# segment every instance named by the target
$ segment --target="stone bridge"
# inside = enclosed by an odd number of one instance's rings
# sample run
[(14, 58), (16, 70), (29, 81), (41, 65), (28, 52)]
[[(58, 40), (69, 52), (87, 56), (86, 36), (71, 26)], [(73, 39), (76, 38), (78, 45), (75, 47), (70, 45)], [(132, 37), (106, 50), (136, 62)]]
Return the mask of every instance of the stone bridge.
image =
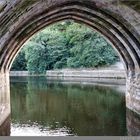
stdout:
[(62, 20), (71, 19), (79, 23), (83, 23), (95, 30), (105, 37), (118, 53), (124, 65), (126, 73), (126, 107), (132, 110), (138, 114), (140, 114), (140, 0), (0, 0), (0, 82), (0, 126), (7, 119), (10, 113), (10, 104), (9, 71), (13, 61), (25, 42), (34, 34), (49, 25)]

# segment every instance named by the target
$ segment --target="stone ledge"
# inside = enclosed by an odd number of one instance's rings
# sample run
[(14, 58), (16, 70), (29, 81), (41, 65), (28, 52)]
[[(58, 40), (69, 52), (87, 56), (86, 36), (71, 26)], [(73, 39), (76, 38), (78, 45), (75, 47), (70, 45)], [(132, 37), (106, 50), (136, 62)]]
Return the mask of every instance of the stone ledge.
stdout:
[[(126, 74), (124, 70), (118, 70), (120, 69), (113, 70), (109, 70), (109, 69), (107, 70), (52, 70), (46, 71), (46, 74), (42, 75), (38, 75), (40, 76), (55, 77), (73, 77), (88, 78), (109, 78), (124, 79), (126, 78)], [(10, 71), (10, 76), (38, 76), (34, 74), (35, 75), (30, 75), (28, 71)]]

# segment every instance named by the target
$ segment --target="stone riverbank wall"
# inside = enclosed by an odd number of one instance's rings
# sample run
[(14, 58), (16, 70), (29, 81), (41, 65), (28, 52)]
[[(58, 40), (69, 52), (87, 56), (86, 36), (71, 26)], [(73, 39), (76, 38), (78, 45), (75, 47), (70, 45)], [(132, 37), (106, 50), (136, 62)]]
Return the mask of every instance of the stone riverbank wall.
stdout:
[[(124, 70), (110, 70), (106, 69), (108, 70), (50, 70), (45, 72), (47, 73), (43, 75), (39, 75), (39, 76), (55, 77), (71, 77), (75, 78), (73, 77), (78, 78), (112, 78), (121, 79), (125, 79), (126, 75)], [(27, 71), (10, 71), (10, 76), (38, 76), (38, 75), (32, 74), (31, 74)]]

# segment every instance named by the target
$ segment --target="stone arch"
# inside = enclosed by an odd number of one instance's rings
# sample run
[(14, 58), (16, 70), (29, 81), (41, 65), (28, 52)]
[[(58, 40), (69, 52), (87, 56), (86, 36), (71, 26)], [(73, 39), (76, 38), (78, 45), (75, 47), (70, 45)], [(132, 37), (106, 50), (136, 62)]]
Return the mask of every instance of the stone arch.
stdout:
[[(35, 15), (33, 15), (29, 12), (32, 16), (26, 18), (21, 19), (26, 21), (25, 24), (22, 20), (20, 24), (18, 21), (17, 25), (16, 30), (9, 39), (5, 45), (6, 47), (2, 48), (2, 51), (0, 64), (3, 70), (6, 71), (9, 67), (9, 66), (15, 55), (18, 50), (27, 39), (33, 34), (44, 27), (55, 22), (66, 19), (72, 19), (77, 21), (82, 22), (97, 30), (98, 31), (108, 38), (120, 55), (125, 65), (126, 70), (128, 75), (130, 71), (132, 75), (135, 73), (135, 69), (139, 69), (139, 57), (135, 49), (133, 48), (131, 35), (127, 29), (119, 21), (109, 14), (105, 12), (101, 9), (96, 7), (95, 5), (91, 6), (91, 3), (85, 3), (78, 1), (69, 1), (67, 2), (63, 2), (57, 5), (52, 7), (50, 11), (46, 7), (45, 12), (43, 8), (42, 8), (39, 14)], [(43, 6), (42, 3), (38, 3), (36, 6)], [(35, 9), (38, 8), (34, 6), (33, 8)], [(46, 12), (47, 9), (49, 11), (48, 12)]]
[[(127, 77), (127, 94), (126, 99), (127, 107), (140, 114), (140, 103), (138, 95), (140, 92), (139, 76), (140, 72), (140, 30), (140, 26), (139, 21), (140, 15), (137, 9), (133, 9), (128, 5), (125, 4), (123, 0), (104, 0), (100, 1), (96, 0), (36, 0), (32, 1), (24, 0), (14, 0), (9, 2), (3, 1), (0, 11), (0, 58), (0, 69), (1, 73), (5, 73), (9, 72), (10, 66), (16, 55), (26, 40), (27, 40), (34, 34), (38, 31), (49, 25), (62, 20), (69, 19), (75, 20), (77, 22), (81, 22), (87, 25), (96, 30), (106, 37), (109, 41), (114, 47), (123, 61), (126, 69)], [(131, 19), (127, 17), (131, 16)], [(130, 14), (128, 16), (127, 12)], [(132, 15), (135, 14), (135, 16)]]

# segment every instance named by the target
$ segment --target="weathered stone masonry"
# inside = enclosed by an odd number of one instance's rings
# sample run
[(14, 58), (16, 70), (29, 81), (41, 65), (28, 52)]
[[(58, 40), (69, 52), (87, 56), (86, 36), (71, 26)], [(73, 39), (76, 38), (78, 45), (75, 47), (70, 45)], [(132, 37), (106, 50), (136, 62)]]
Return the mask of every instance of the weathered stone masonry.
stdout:
[[(5, 89), (5, 93), (10, 91), (9, 89), (3, 85), (3, 81), (6, 81), (5, 85), (9, 86), (8, 80), (5, 79), (8, 72), (15, 57), (25, 42), (27, 40), (34, 34), (45, 27), (56, 22), (67, 19), (71, 19), (77, 22), (83, 23), (92, 28), (100, 33), (111, 43), (114, 48), (118, 53), (125, 66), (127, 82), (126, 83), (127, 86), (126, 91), (126, 106), (135, 112), (140, 113), (140, 1), (138, 0), (1, 0), (0, 3), (0, 63), (1, 79), (3, 79), (0, 84)], [(3, 90), (0, 91), (0, 96), (2, 96)]]

